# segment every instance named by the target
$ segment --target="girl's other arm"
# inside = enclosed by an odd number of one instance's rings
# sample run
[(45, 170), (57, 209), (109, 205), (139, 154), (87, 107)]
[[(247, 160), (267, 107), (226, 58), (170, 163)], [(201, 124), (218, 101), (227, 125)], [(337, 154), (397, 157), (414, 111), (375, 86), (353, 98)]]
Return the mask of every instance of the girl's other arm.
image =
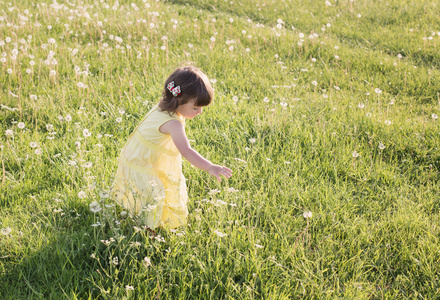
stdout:
[(186, 136), (185, 130), (183, 125), (180, 121), (176, 120), (172, 120), (167, 122), (160, 126), (159, 131), (166, 134), (170, 135), (175, 145), (183, 157), (189, 162), (196, 167), (203, 170), (208, 172), (212, 175), (216, 177), (221, 182), (220, 175), (221, 175), (227, 178), (231, 177), (233, 171), (226, 167), (213, 164), (202, 156), (196, 151), (192, 149)]

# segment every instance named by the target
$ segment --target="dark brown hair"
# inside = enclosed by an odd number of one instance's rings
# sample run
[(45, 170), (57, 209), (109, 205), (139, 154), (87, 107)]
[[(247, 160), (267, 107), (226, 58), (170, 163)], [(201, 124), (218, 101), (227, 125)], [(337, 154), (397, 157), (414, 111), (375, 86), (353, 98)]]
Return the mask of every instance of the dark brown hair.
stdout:
[[(171, 113), (175, 111), (179, 105), (186, 104), (191, 100), (195, 99), (195, 106), (207, 106), (213, 101), (214, 91), (207, 76), (202, 71), (195, 67), (191, 66), (184, 66), (186, 67), (177, 68), (168, 78), (165, 83), (161, 99), (159, 103), (160, 110)], [(174, 87), (180, 86), (181, 92), (176, 98), (167, 88), (167, 85), (174, 80)]]

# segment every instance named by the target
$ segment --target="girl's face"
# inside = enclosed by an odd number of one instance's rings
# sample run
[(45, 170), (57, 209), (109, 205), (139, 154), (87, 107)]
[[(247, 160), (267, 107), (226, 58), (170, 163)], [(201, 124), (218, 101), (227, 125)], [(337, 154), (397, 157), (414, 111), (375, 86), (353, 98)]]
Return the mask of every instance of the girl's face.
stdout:
[(186, 119), (191, 119), (202, 113), (202, 107), (196, 106), (195, 105), (195, 100), (191, 100), (185, 104), (179, 105), (175, 112)]

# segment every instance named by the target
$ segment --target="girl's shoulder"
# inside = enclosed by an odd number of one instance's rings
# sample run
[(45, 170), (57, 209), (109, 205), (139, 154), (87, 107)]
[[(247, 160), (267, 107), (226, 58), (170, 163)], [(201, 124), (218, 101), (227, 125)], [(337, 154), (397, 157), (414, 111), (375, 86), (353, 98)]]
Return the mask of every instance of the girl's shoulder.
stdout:
[(170, 113), (166, 111), (162, 111), (158, 105), (158, 104), (151, 109), (143, 119), (141, 122), (141, 126), (152, 126), (159, 125), (159, 126), (168, 121), (173, 120), (178, 120), (184, 124), (185, 123), (183, 118), (175, 113)]
[(173, 119), (178, 120), (183, 123), (184, 123), (184, 118), (174, 112), (171, 113), (167, 111), (162, 111), (160, 107), (157, 107), (154, 113), (154, 114), (157, 118), (160, 121), (164, 121), (175, 120)]

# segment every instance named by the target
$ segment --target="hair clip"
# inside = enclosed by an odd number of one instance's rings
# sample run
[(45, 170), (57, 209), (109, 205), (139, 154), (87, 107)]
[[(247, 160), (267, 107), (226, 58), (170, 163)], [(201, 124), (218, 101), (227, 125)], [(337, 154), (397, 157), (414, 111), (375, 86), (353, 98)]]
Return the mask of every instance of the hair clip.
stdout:
[(181, 91), (180, 86), (178, 86), (174, 87), (174, 81), (170, 82), (167, 86), (167, 88), (173, 95), (175, 97), (179, 96), (181, 93)]

